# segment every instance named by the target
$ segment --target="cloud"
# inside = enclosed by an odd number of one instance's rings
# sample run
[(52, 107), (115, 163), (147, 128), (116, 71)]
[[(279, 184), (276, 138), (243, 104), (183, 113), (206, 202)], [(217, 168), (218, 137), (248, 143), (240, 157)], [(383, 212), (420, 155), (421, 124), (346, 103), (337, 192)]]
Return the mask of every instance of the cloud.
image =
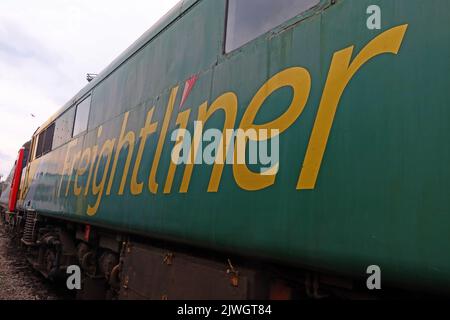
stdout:
[(11, 156), (8, 154), (4, 153), (0, 151), (0, 161), (7, 161), (11, 160)]
[(10, 62), (15, 62), (18, 64), (25, 59), (33, 59), (49, 65), (54, 64), (57, 56), (47, 49), (41, 43), (25, 30), (23, 30), (21, 26), (16, 24), (5, 17), (0, 23), (0, 59), (6, 59)]
[(179, 1), (177, 0), (154, 1), (142, 0), (129, 0), (125, 2), (121, 0), (42, 0), (38, 1), (18, 0), (1, 0), (0, 5), (0, 174), (7, 175), (12, 167), (18, 150), (32, 135), (37, 128), (41, 124), (77, 93), (83, 87), (87, 84), (85, 77), (87, 73), (98, 73), (102, 70), (164, 14)]
[[(2, 168), (8, 166), (9, 166), (10, 163), (14, 163), (14, 159), (12, 159), (10, 155), (6, 153), (4, 153), (0, 151), (0, 167)], [(3, 179), (2, 180), (6, 179), (8, 175), (10, 170), (1, 170), (0, 173), (0, 177), (1, 175)]]

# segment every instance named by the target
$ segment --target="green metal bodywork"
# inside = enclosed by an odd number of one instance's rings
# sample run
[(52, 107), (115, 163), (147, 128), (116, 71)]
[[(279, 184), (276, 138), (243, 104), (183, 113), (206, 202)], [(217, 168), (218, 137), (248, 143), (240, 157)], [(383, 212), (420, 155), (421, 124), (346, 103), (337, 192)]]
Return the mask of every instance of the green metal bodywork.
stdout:
[[(182, 2), (51, 119), (51, 123), (88, 93), (93, 94), (88, 131), (80, 137), (71, 154), (119, 137), (125, 112), (129, 112), (127, 129), (135, 132), (136, 140), (124, 194), (119, 196), (118, 192), (127, 153), (122, 149), (110, 195), (104, 194), (96, 215), (88, 216), (85, 210), (98, 199), (91, 192), (75, 197), (72, 185), (67, 196), (57, 191), (62, 180), (63, 190), (71, 175), (62, 175), (69, 146), (68, 142), (30, 163), (24, 182), (27, 186), (22, 205), (42, 214), (193, 245), (207, 249), (221, 250), (358, 278), (365, 277), (368, 265), (380, 265), (383, 281), (408, 286), (446, 290), (450, 288), (450, 29), (448, 17), (450, 2), (446, 0), (351, 0), (323, 1), (316, 7), (229, 54), (223, 54), (226, 19), (226, 0), (181, 1)], [(311, 91), (304, 111), (294, 124), (280, 136), (280, 168), (274, 185), (259, 191), (243, 191), (235, 182), (231, 165), (225, 165), (218, 193), (207, 192), (212, 166), (196, 164), (188, 193), (179, 193), (184, 167), (177, 168), (171, 194), (163, 194), (173, 144), (169, 137), (175, 128), (184, 82), (195, 74), (200, 76), (182, 110), (191, 109), (188, 128), (192, 133), (199, 106), (206, 101), (210, 103), (224, 93), (231, 91), (238, 97), (237, 127), (250, 101), (261, 86), (276, 73), (294, 66), (306, 68), (311, 76)], [(408, 23), (408, 28), (399, 53), (381, 55), (364, 64), (347, 86), (339, 104), (316, 185), (313, 190), (296, 190), (297, 182), (333, 55), (337, 51), (354, 45), (354, 56), (370, 41), (387, 29)], [(153, 195), (148, 189), (148, 179), (171, 90), (175, 85), (179, 88), (157, 173), (159, 191)], [(139, 133), (145, 122), (147, 113), (154, 105), (155, 109), (153, 120), (159, 123), (157, 133), (148, 137), (138, 176), (144, 184), (143, 192), (137, 196), (130, 193), (131, 174), (140, 142)], [(268, 98), (255, 120), (261, 124), (277, 118), (290, 103), (292, 92), (283, 88)], [(382, 8), (382, 30), (368, 30), (366, 8), (374, 3)], [(223, 128), (224, 116), (220, 111), (207, 122), (207, 128)], [(85, 174), (78, 183), (83, 186), (88, 182)], [(97, 139), (99, 125), (103, 127), (101, 136)], [(99, 170), (106, 170), (103, 158)]]

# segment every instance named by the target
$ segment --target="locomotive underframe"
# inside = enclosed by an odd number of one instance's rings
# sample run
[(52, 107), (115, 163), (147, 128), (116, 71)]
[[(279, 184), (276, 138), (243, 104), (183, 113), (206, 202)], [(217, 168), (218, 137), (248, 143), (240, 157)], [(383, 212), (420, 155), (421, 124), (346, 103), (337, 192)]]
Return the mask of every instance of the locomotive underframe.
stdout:
[(46, 278), (52, 280), (65, 280), (68, 275), (66, 271), (69, 266), (78, 265), (82, 271), (82, 289), (76, 292), (77, 299), (198, 299), (233, 300), (256, 299), (296, 299), (311, 298), (320, 299), (329, 297), (352, 298), (375, 298), (374, 294), (365, 290), (359, 282), (346, 278), (277, 265), (270, 262), (216, 252), (201, 250), (187, 246), (53, 218), (30, 211), (19, 211), (15, 213), (3, 212), (2, 217), (12, 235), (19, 239), (18, 244), (25, 248), (29, 263)]

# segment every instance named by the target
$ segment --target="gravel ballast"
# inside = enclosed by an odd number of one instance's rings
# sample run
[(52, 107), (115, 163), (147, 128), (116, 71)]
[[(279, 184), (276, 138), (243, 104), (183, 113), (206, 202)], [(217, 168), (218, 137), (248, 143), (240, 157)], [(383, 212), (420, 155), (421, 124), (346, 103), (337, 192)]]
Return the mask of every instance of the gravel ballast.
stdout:
[(33, 270), (26, 260), (23, 250), (13, 245), (14, 241), (9, 238), (4, 225), (0, 221), (0, 300), (54, 300), (65, 299), (57, 291), (54, 284), (48, 281), (37, 272)]

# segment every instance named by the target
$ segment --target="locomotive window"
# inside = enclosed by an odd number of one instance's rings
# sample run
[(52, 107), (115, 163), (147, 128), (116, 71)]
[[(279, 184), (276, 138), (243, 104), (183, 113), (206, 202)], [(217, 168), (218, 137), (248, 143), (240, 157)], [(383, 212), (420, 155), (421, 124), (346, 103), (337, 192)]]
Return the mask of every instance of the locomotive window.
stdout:
[(56, 148), (64, 144), (69, 141), (72, 137), (74, 123), (75, 113), (75, 105), (63, 113), (55, 122), (56, 125), (53, 143), (53, 148)]
[(304, 12), (318, 4), (321, 0), (232, 0), (228, 0), (228, 17), (226, 39), (226, 53), (234, 50), (292, 18)]
[(36, 150), (36, 154), (35, 158), (38, 158), (44, 155), (52, 150), (53, 143), (53, 139), (55, 128), (55, 123), (52, 123), (48, 128), (39, 134), (37, 147)]
[(55, 123), (52, 123), (45, 131), (45, 136), (43, 150), (44, 155), (52, 150), (54, 131), (55, 131)]
[(39, 158), (42, 155), (43, 151), (43, 146), (45, 135), (45, 131), (44, 131), (38, 136), (38, 140), (36, 148), (35, 157), (35, 158)]
[(22, 169), (25, 168), (28, 163), (28, 159), (30, 150), (27, 148), (25, 148), (24, 153), (22, 167)]
[(81, 133), (87, 130), (89, 114), (91, 101), (91, 96), (89, 96), (77, 105), (75, 119), (72, 137), (76, 136)]

